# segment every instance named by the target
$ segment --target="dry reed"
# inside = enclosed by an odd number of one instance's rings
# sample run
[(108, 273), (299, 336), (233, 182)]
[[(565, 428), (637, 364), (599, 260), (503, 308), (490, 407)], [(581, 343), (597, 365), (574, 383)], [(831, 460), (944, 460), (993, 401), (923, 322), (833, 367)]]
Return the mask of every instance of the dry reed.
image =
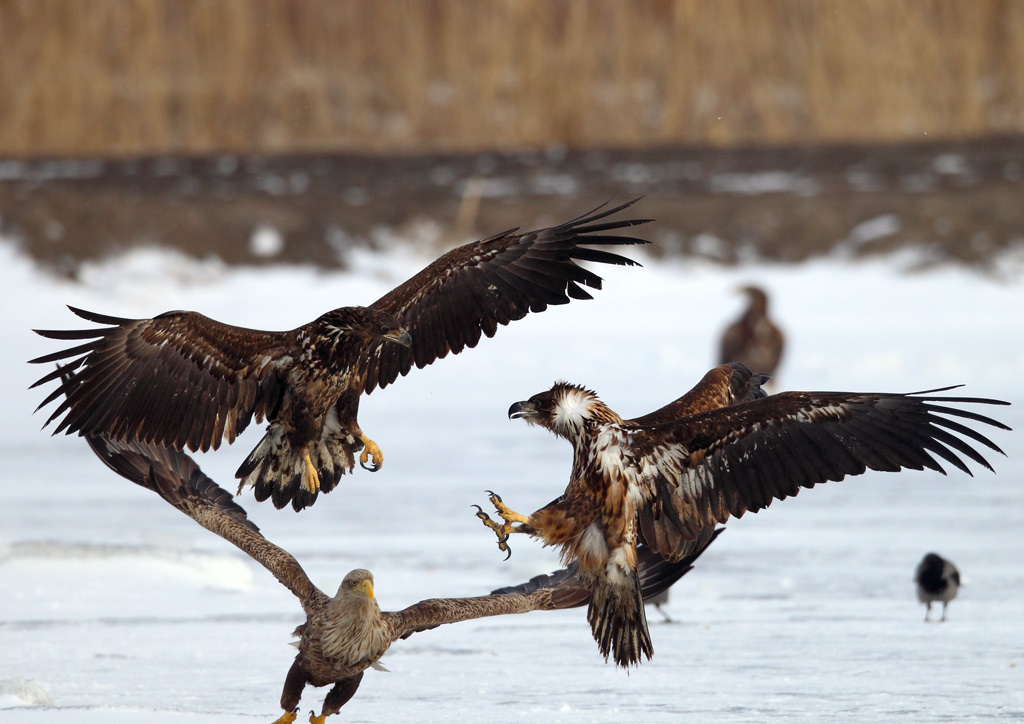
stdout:
[(954, 139), (1024, 132), (1024, 2), (1007, 0), (637, 0), (633, 2), (550, 0), (0, 0), (0, 156), (243, 153), (271, 153), (330, 149), (390, 153), (546, 146), (638, 148), (685, 144), (737, 145)]

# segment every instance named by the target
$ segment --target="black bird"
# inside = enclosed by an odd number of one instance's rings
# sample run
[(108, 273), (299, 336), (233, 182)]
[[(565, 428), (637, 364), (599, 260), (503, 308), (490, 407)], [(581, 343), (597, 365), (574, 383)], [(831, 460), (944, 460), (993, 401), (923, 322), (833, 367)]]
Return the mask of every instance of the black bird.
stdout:
[(916, 585), (918, 601), (926, 605), (925, 621), (929, 621), (930, 609), (933, 602), (941, 601), (943, 605), (941, 621), (946, 621), (946, 610), (948, 603), (957, 596), (960, 580), (959, 572), (953, 563), (932, 552), (925, 555), (915, 570), (914, 579)]

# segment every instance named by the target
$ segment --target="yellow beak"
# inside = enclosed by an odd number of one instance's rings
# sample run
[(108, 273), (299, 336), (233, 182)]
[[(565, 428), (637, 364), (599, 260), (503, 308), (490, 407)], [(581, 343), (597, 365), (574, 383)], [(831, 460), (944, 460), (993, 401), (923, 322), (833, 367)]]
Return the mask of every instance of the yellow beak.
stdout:
[(364, 579), (358, 586), (358, 590), (367, 596), (372, 600), (374, 600), (374, 596), (372, 582), (368, 579)]

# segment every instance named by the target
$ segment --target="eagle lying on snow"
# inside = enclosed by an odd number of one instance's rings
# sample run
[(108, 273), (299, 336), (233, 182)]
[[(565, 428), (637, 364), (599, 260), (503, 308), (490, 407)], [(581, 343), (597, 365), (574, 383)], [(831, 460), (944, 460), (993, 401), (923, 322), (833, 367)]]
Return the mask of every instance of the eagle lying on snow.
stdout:
[[(186, 453), (133, 441), (115, 441), (99, 436), (85, 436), (95, 453), (120, 475), (159, 494), (166, 501), (209, 530), (226, 539), (268, 569), (284, 585), (298, 597), (307, 618), (296, 630), (298, 652), (286, 678), (280, 702), (285, 712), (274, 724), (293, 722), (304, 687), (334, 685), (325, 698), (320, 716), (310, 716), (310, 722), (322, 724), (327, 716), (337, 712), (355, 693), (367, 667), (383, 668), (376, 663), (394, 641), (440, 625), (489, 616), (567, 608), (586, 604), (590, 595), (590, 585), (571, 568), (536, 578), (529, 582), (480, 597), (424, 600), (398, 612), (381, 612), (374, 598), (372, 573), (361, 568), (347, 573), (334, 597), (326, 595), (311, 582), (295, 558), (263, 537), (231, 495), (206, 476)], [(669, 565), (653, 552), (641, 550), (638, 567), (641, 596), (653, 596), (669, 587), (691, 568), (702, 547), (688, 557)]]
[(604, 233), (645, 223), (647, 219), (603, 220), (634, 204), (635, 200), (610, 209), (600, 208), (559, 226), (518, 234), (511, 230), (452, 250), (368, 307), (341, 307), (287, 333), (264, 331), (226, 325), (194, 312), (177, 311), (142, 320), (118, 318), (71, 308), (76, 315), (106, 327), (81, 330), (36, 330), (45, 338), (89, 341), (30, 361), (36, 363), (66, 361), (61, 368), (39, 379), (33, 387), (71, 373), (39, 406), (63, 398), (45, 424), (63, 415), (53, 433), (103, 434), (111, 439), (206, 451), (233, 441), (254, 418), (271, 422), (265, 436), (236, 472), (241, 486), (254, 485), (257, 501), (270, 497), (279, 509), (290, 502), (296, 511), (314, 503), (320, 490), (328, 493), (353, 466), (356, 451), (366, 469), (378, 470), (383, 460), (379, 447), (362, 432), (356, 419), (360, 397), (438, 359), (476, 346), (482, 335), (493, 336), (498, 326), (571, 300), (592, 298), (583, 286), (600, 289), (602, 279), (576, 261), (635, 266), (632, 260), (611, 252), (580, 245), (616, 246), (648, 243), (638, 238)]
[(934, 395), (952, 387), (907, 394), (832, 392), (785, 392), (765, 397), (759, 388), (765, 377), (751, 374), (740, 362), (714, 368), (684, 397), (647, 417), (625, 421), (584, 387), (559, 381), (549, 390), (512, 405), (508, 415), (542, 427), (572, 443), (574, 455), (570, 481), (563, 495), (527, 517), (511, 510), (492, 492), (491, 500), (504, 522), (496, 523), (481, 511), (476, 514), (499, 536), (499, 548), (507, 550), (508, 533), (527, 533), (561, 549), (563, 561), (577, 561), (581, 576), (594, 582), (588, 617), (601, 653), (625, 668), (653, 652), (636, 578), (638, 540), (669, 560), (688, 552), (688, 545), (730, 517), (757, 510), (818, 484), (873, 470), (930, 469), (945, 473), (936, 456), (970, 474), (960, 454), (991, 470), (991, 466), (977, 450), (953, 432), (1002, 454), (988, 438), (949, 416), (1009, 430), (1007, 426), (988, 417), (947, 404), (1009, 404), (998, 400)]

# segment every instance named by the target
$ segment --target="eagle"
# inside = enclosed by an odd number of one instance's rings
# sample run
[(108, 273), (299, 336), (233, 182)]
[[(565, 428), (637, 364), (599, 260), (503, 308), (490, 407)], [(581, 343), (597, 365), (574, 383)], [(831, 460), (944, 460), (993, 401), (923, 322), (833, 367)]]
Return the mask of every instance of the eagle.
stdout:
[[(572, 567), (479, 597), (426, 599), (397, 612), (381, 612), (374, 596), (374, 578), (368, 570), (358, 568), (346, 574), (333, 597), (316, 588), (294, 557), (265, 538), (230, 493), (204, 474), (194, 460), (182, 451), (131, 440), (119, 441), (100, 435), (86, 435), (86, 440), (95, 452), (112, 470), (129, 480), (157, 493), (161, 498), (205, 528), (226, 539), (266, 568), (299, 599), (307, 619), (295, 630), (298, 652), (286, 676), (281, 699), (282, 715), (274, 724), (293, 723), (304, 687), (332, 686), (325, 698), (320, 715), (309, 715), (312, 724), (323, 724), (327, 716), (336, 713), (355, 694), (366, 668), (383, 668), (377, 662), (396, 640), (445, 624), (490, 616), (569, 608), (587, 604), (591, 586)], [(689, 570), (706, 545), (687, 557), (670, 565), (654, 552), (641, 550), (638, 574), (642, 595), (651, 597), (669, 587)]]
[(58, 419), (53, 434), (103, 435), (120, 442), (134, 441), (192, 451), (217, 449), (224, 439), (230, 444), (253, 420), (270, 422), (264, 437), (238, 468), (239, 490), (250, 484), (258, 501), (270, 498), (278, 509), (290, 503), (296, 512), (314, 503), (320, 491), (328, 493), (353, 466), (356, 452), (364, 469), (378, 470), (384, 460), (379, 446), (363, 433), (356, 419), (360, 397), (436, 360), (476, 346), (482, 336), (492, 337), (499, 326), (571, 300), (593, 298), (584, 288), (601, 289), (602, 277), (576, 263), (580, 261), (629, 266), (637, 263), (612, 251), (583, 247), (646, 244), (643, 239), (607, 233), (646, 223), (647, 219), (607, 219), (631, 206), (635, 200), (610, 208), (605, 205), (561, 225), (523, 233), (513, 229), (452, 250), (367, 307), (341, 307), (291, 331), (264, 331), (227, 325), (192, 311), (171, 311), (149, 319), (127, 319), (71, 308), (77, 316), (103, 326), (76, 330), (34, 330), (46, 338), (81, 343), (34, 359), (32, 363), (61, 362), (60, 368), (40, 378), (33, 387), (67, 376), (38, 407), (60, 400), (43, 427)]
[(915, 569), (914, 578), (918, 601), (926, 605), (925, 622), (929, 621), (931, 603), (938, 601), (942, 602), (942, 615), (940, 621), (946, 621), (946, 609), (948, 605), (957, 595), (960, 584), (960, 573), (954, 564), (935, 553), (927, 553)]
[[(965, 404), (1002, 405), (1009, 403), (993, 399), (939, 396), (953, 387), (904, 394), (788, 391), (764, 397), (760, 393), (761, 375), (752, 375), (740, 362), (712, 369), (688, 394), (654, 414), (626, 421), (584, 386), (562, 382), (510, 407), (509, 416), (546, 429), (571, 443), (574, 457), (569, 483), (561, 496), (528, 516), (513, 511), (494, 493), (489, 497), (503, 522), (496, 522), (478, 508), (477, 516), (498, 535), (500, 550), (507, 551), (509, 533), (526, 533), (560, 549), (563, 561), (577, 561), (581, 576), (594, 584), (587, 617), (601, 653), (626, 669), (653, 655), (652, 645), (637, 584), (637, 545), (639, 541), (671, 561), (720, 522), (768, 507), (772, 501), (796, 495), (800, 489), (872, 470), (930, 469), (946, 473), (936, 457), (970, 474), (962, 456), (992, 470), (972, 442), (1002, 453), (996, 444), (959, 419), (1007, 430), (1005, 424), (960, 406)], [(690, 404), (698, 410), (683, 415)]]
[(725, 329), (720, 340), (719, 365), (735, 361), (743, 362), (750, 369), (773, 376), (780, 362), (785, 344), (784, 334), (768, 316), (768, 295), (762, 288), (748, 284), (738, 290), (747, 297), (747, 306), (742, 315)]

